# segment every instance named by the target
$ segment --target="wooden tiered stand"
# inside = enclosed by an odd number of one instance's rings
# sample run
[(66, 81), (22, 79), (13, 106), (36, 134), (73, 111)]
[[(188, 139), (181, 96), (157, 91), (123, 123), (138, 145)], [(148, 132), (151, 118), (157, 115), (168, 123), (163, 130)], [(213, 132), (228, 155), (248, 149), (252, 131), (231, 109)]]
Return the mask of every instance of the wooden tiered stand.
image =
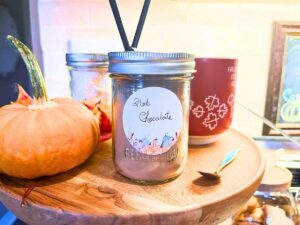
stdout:
[[(183, 174), (173, 181), (164, 184), (147, 186), (133, 183), (116, 172), (112, 160), (111, 141), (101, 143), (96, 153), (84, 164), (74, 169), (60, 175), (33, 180), (23, 180), (0, 175), (0, 199), (3, 204), (22, 220), (31, 225), (61, 225), (65, 224), (78, 225), (179, 225), (216, 224), (233, 215), (252, 195), (260, 183), (264, 170), (264, 160), (260, 151), (253, 141), (236, 131), (230, 129), (216, 143), (200, 147), (190, 146), (188, 162)], [(200, 176), (196, 170), (214, 170), (227, 152), (235, 148), (241, 148), (240, 152), (235, 160), (221, 172), (222, 178), (220, 182), (210, 181)], [(21, 208), (21, 203), (25, 190), (34, 184), (35, 187), (26, 200), (26, 204)]]

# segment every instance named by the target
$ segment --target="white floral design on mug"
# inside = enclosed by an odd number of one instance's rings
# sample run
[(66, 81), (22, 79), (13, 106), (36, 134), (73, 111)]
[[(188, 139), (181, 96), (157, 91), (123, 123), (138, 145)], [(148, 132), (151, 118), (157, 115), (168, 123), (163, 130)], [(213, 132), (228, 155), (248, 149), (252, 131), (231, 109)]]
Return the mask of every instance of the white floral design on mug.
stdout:
[[(233, 105), (234, 97), (232, 93), (229, 97), (228, 97), (226, 102), (220, 102), (220, 101), (219, 97), (215, 94), (216, 95), (210, 95), (206, 97), (203, 103), (204, 103), (204, 107), (203, 104), (195, 105), (195, 101), (191, 100), (190, 107), (193, 117), (194, 116), (198, 119), (203, 118), (201, 122), (207, 128), (212, 131), (213, 130), (218, 126), (218, 121), (219, 119), (223, 119), (228, 113), (230, 113), (230, 117), (231, 119), (233, 110), (227, 108)], [(202, 117), (204, 116), (206, 112), (208, 113), (206, 117)]]
[(196, 106), (198, 107), (193, 108), (193, 110), (192, 111), (196, 118), (199, 118), (203, 116), (204, 112), (205, 112), (203, 107), (200, 105)]
[(215, 113), (210, 112), (204, 120), (203, 124), (204, 126), (210, 128), (208, 129), (213, 130), (217, 127), (219, 118), (218, 117)]
[(220, 118), (224, 118), (225, 114), (226, 115), (228, 111), (228, 109), (225, 103), (221, 104), (217, 111)]
[(227, 103), (232, 107), (234, 102), (234, 98), (233, 94), (232, 94), (228, 96)]
[(219, 107), (220, 103), (220, 102), (219, 98), (215, 95), (211, 96), (213, 95), (209, 96), (204, 100), (204, 101), (206, 105), (206, 109), (207, 107), (208, 111), (211, 111), (218, 107)]

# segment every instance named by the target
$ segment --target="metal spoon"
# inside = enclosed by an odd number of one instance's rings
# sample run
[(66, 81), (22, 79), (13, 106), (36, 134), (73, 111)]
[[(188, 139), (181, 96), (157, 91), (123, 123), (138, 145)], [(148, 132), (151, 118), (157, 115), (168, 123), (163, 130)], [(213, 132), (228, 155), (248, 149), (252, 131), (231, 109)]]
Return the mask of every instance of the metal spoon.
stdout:
[(220, 179), (221, 176), (219, 174), (221, 171), (223, 169), (235, 159), (237, 155), (240, 150), (241, 149), (235, 149), (227, 153), (225, 157), (219, 165), (216, 171), (212, 173), (208, 172), (200, 171), (198, 171), (202, 176), (211, 179)]

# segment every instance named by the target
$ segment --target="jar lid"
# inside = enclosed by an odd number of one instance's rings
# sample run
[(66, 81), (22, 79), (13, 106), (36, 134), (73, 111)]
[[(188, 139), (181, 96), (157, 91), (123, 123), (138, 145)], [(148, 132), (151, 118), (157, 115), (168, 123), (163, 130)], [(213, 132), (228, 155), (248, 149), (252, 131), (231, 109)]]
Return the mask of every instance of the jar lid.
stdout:
[(288, 189), (291, 185), (292, 177), (292, 173), (287, 169), (283, 167), (278, 166), (274, 166), (267, 174), (264, 174), (262, 181), (258, 189), (258, 191), (267, 192), (284, 192), (288, 190)]
[(82, 53), (67, 53), (66, 56), (67, 66), (76, 67), (107, 67), (108, 65), (108, 57), (106, 54), (102, 54)]
[(111, 73), (139, 75), (137, 74), (150, 75), (165, 75), (182, 74), (191, 73), (195, 72), (195, 66), (194, 55), (186, 53), (169, 53), (147, 52), (137, 52), (131, 51), (129, 52), (111, 52), (108, 54), (109, 58), (109, 72)]

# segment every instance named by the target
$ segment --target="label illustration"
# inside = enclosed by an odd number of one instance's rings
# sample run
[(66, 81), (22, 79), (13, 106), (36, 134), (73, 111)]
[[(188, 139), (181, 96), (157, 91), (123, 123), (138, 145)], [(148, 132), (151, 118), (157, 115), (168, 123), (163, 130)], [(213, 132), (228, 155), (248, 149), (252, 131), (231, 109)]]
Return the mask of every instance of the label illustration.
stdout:
[(127, 100), (124, 106), (123, 115), (123, 124), (124, 132), (131, 145), (137, 152), (149, 155), (157, 155), (165, 153), (176, 143), (182, 127), (183, 119), (183, 110), (180, 101), (176, 95), (168, 89), (157, 87), (146, 87), (148, 88), (141, 89), (131, 95)]

